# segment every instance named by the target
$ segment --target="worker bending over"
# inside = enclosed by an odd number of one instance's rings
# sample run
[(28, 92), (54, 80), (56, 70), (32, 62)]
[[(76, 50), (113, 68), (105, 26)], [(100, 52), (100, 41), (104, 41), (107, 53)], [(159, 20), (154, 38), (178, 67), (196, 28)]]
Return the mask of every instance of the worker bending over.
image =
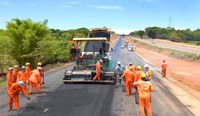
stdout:
[(153, 89), (153, 87), (150, 81), (148, 81), (150, 80), (146, 78), (146, 74), (144, 73), (141, 74), (141, 79), (143, 79), (133, 83), (134, 86), (138, 86), (139, 96), (139, 101), (141, 116), (146, 116), (144, 109), (145, 108), (146, 108), (148, 116), (152, 116), (151, 102), (150, 101), (151, 96), (151, 92)]
[(93, 64), (93, 66), (96, 66), (96, 74), (94, 78), (92, 79), (94, 80), (98, 80), (96, 79), (100, 80), (100, 78), (101, 74), (100, 76), (101, 70), (101, 66), (102, 60), (100, 60), (96, 63), (98, 64)]
[(25, 95), (28, 100), (30, 100), (30, 98), (26, 92), (23, 87), (24, 86), (24, 82), (22, 81), (18, 81), (17, 83), (13, 83), (11, 87), (10, 87), (8, 92), (9, 98), (9, 107), (8, 111), (11, 111), (12, 110), (13, 98), (15, 102), (15, 107), (18, 112), (19, 108), (19, 92), (21, 92)]
[(130, 96), (130, 95), (132, 92), (132, 86), (135, 75), (127, 68), (124, 72), (124, 73), (120, 78), (120, 80), (125, 77), (126, 77), (125, 83), (126, 95), (129, 96)]

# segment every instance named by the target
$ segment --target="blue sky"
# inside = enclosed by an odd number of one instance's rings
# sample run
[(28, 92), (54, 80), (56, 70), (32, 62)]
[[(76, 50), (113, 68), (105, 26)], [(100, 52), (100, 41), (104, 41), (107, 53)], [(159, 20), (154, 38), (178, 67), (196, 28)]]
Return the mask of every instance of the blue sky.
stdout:
[(9, 21), (13, 18), (25, 19), (29, 18), (35, 21), (43, 21), (44, 19), (48, 19), (48, 27), (50, 28), (66, 30), (67, 29), (73, 29), (83, 27), (90, 28), (97, 27), (101, 27), (105, 26), (110, 28), (119, 33), (128, 33), (131, 31), (143, 29), (147, 27), (154, 26), (165, 27), (169, 26), (169, 20), (171, 16), (171, 26), (180, 29), (184, 29), (189, 28), (194, 30), (195, 29), (200, 28), (200, 0), (0, 0), (0, 28), (5, 29), (7, 20)]

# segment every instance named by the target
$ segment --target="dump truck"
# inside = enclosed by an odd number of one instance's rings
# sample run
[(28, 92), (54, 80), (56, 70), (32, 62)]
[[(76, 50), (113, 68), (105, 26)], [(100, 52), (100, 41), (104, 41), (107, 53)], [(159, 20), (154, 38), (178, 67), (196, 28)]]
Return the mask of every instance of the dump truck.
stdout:
[[(66, 83), (97, 83), (114, 84), (115, 80), (115, 76), (113, 71), (109, 70), (109, 68), (110, 64), (111, 64), (109, 55), (110, 45), (110, 39), (111, 31), (107, 28), (93, 28), (95, 29), (91, 29), (89, 33), (87, 38), (73, 38), (73, 42), (76, 44), (78, 51), (76, 55), (75, 63), (76, 61), (76, 63), (72, 70), (66, 70), (64, 75), (63, 82)], [(95, 64), (100, 60), (102, 60), (103, 61), (101, 65), (101, 80), (93, 80), (93, 78), (96, 74), (95, 70), (95, 66), (92, 65)]]

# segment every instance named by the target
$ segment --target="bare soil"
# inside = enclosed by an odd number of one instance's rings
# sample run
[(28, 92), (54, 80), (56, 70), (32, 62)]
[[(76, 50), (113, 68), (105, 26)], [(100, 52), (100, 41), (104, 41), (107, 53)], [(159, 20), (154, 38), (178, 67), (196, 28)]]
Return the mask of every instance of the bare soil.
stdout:
[(139, 56), (143, 57), (150, 62), (158, 67), (161, 67), (163, 59), (164, 61), (165, 59), (168, 65), (167, 70), (167, 78), (172, 78), (178, 81), (194, 90), (196, 90), (200, 92), (200, 63), (187, 61), (175, 58), (173, 58), (168, 50), (160, 50), (153, 47), (143, 45), (136, 42), (135, 44), (131, 38), (127, 38), (125, 39), (132, 43), (136, 46), (136, 52)]

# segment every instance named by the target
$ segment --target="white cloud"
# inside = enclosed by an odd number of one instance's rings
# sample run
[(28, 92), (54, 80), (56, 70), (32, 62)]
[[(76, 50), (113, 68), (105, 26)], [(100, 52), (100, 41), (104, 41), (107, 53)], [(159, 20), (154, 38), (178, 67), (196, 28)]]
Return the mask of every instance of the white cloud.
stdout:
[(76, 2), (72, 1), (70, 2), (65, 2), (68, 4), (75, 5), (81, 3), (77, 1)]
[(80, 3), (79, 1), (70, 1), (72, 2), (67, 2), (61, 3), (63, 4), (59, 7), (64, 8), (69, 8), (73, 6), (74, 5), (76, 5)]
[(30, 5), (29, 3), (29, 6), (34, 7), (37, 5), (35, 3), (31, 3)]
[(89, 5), (89, 7), (96, 8), (97, 9), (110, 10), (123, 10), (124, 8), (120, 6), (114, 6), (100, 5)]
[(12, 3), (4, 0), (0, 0), (0, 6), (8, 6), (12, 7), (16, 5)]

